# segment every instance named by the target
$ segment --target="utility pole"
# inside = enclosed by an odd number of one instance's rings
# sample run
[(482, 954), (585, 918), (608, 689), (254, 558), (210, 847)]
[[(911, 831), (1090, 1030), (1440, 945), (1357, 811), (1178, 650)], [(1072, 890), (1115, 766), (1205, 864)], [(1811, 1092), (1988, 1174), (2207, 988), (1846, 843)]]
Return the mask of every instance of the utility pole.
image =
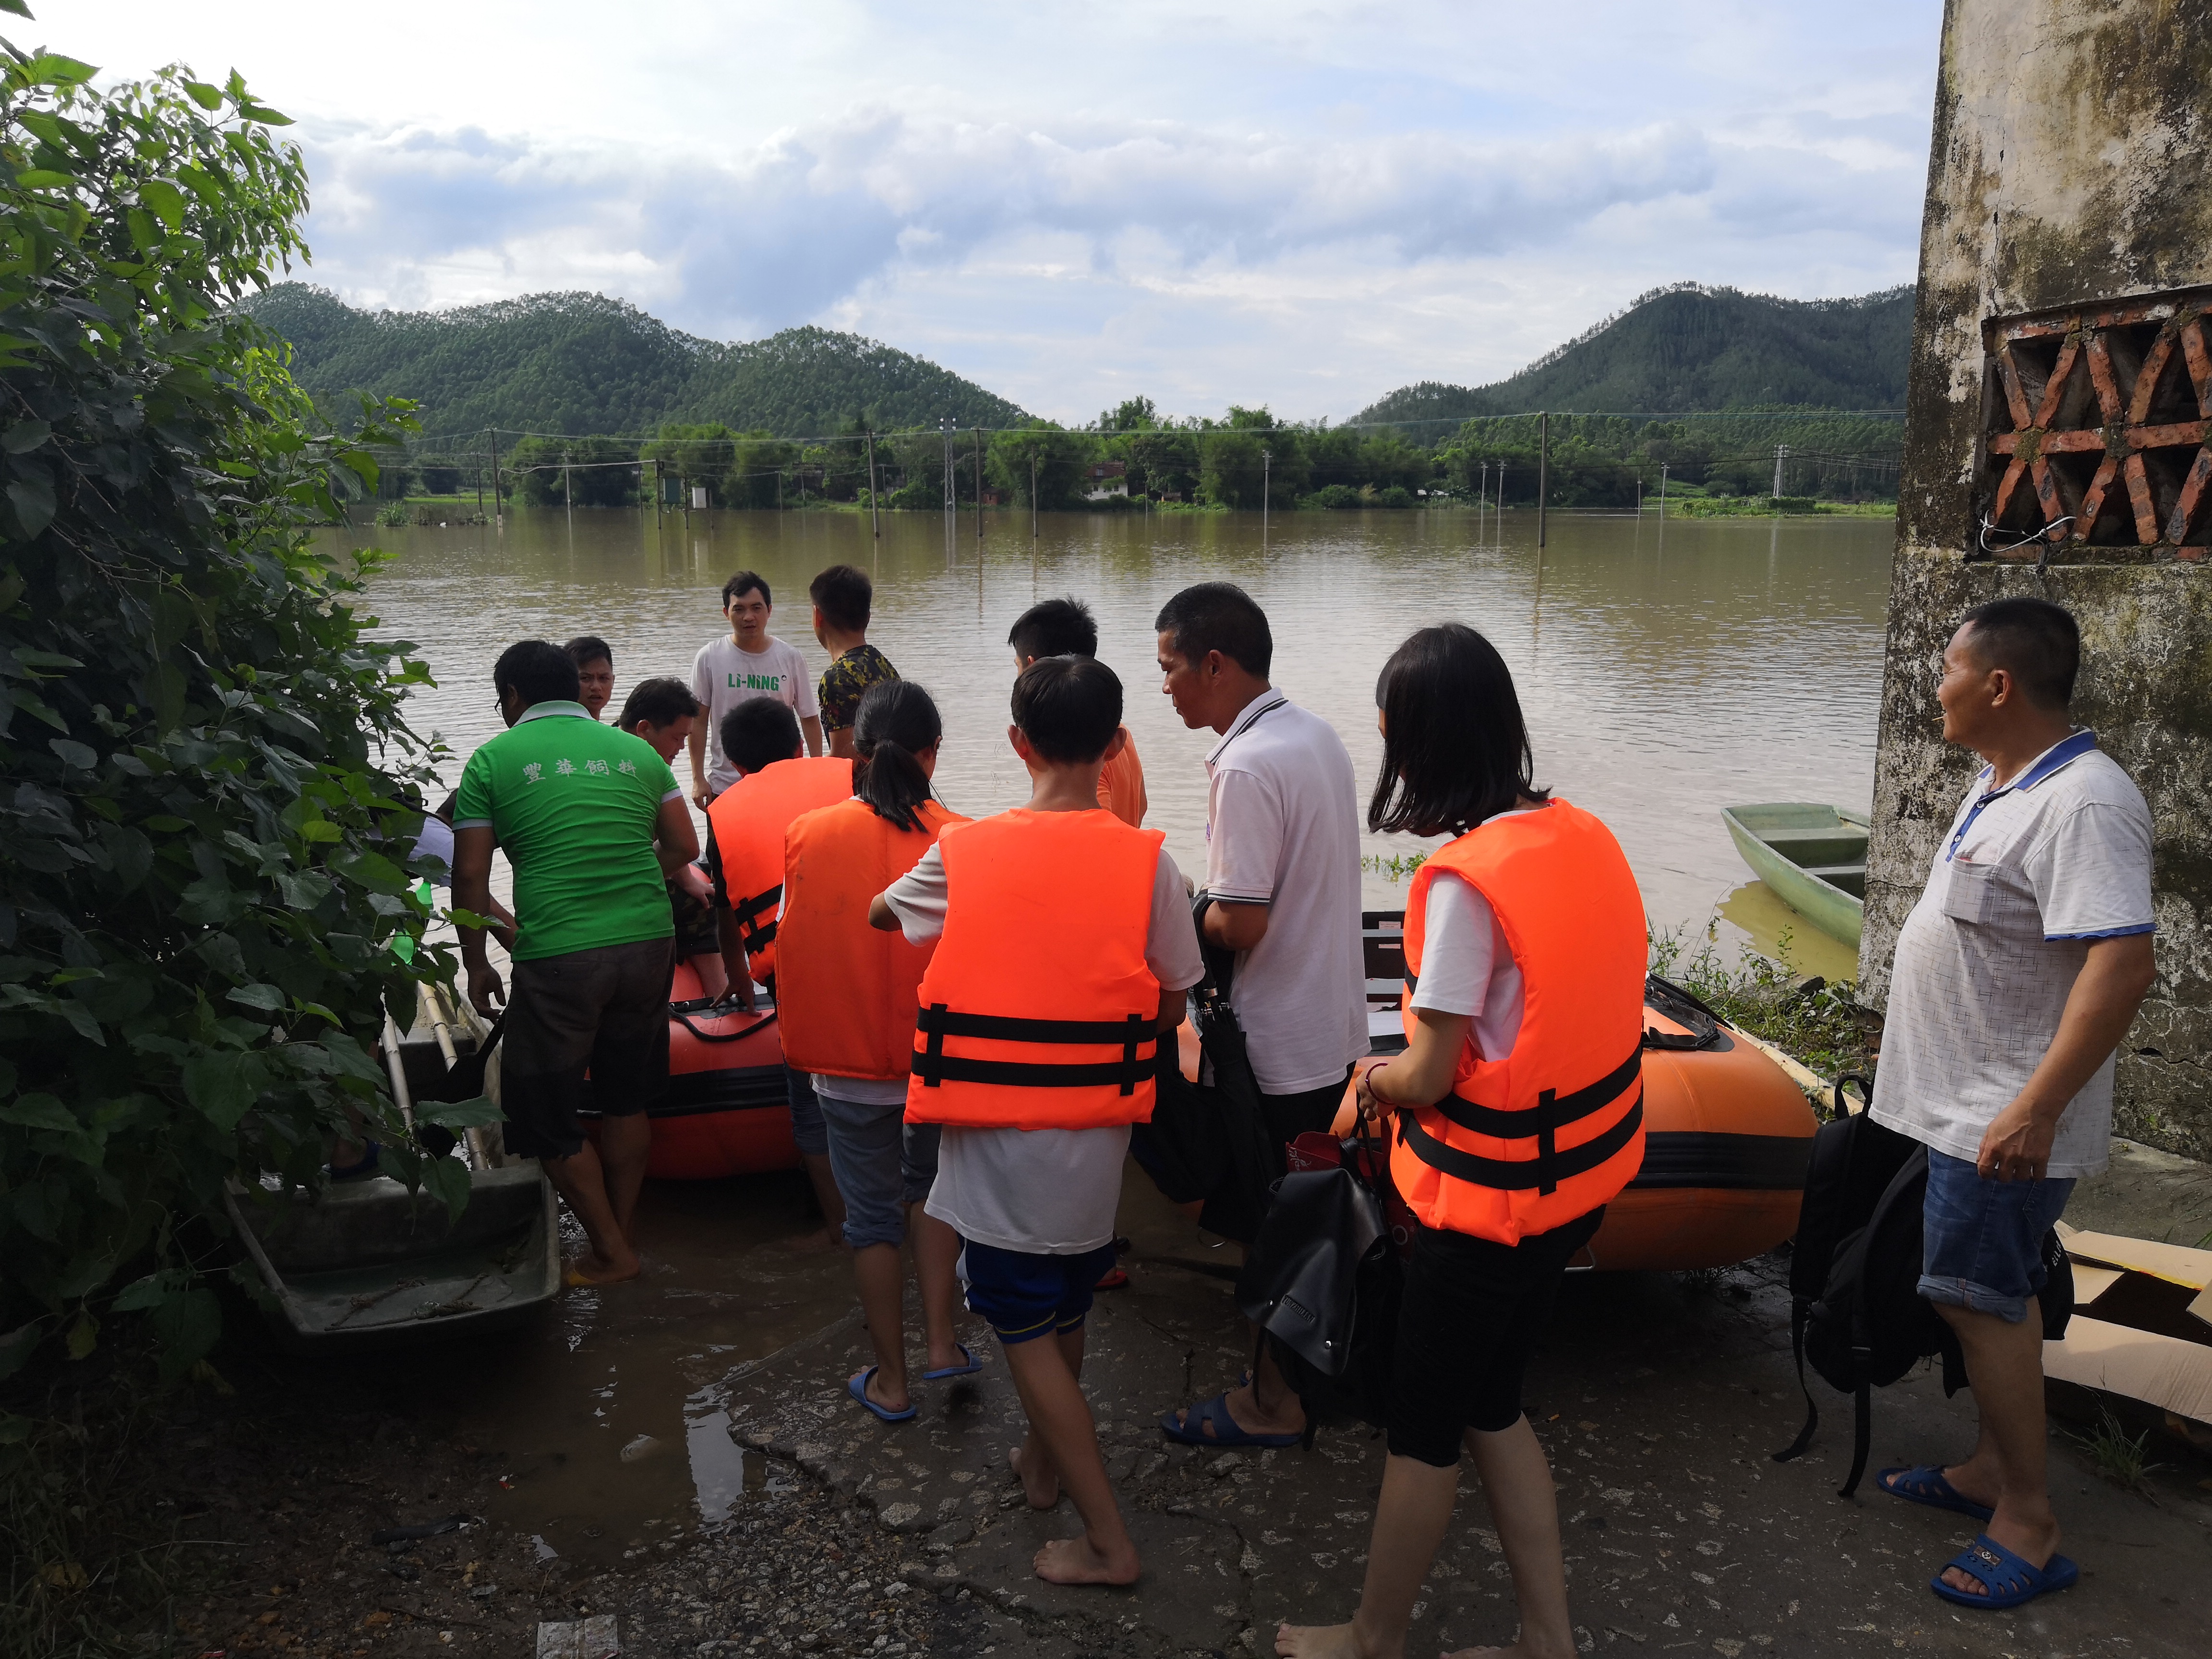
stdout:
[(1639, 474), (1636, 479), (1636, 489), (1635, 508), (1636, 516), (1640, 520), (1643, 493), (1643, 483)]
[(1489, 464), (1486, 460), (1480, 464), (1480, 476), (1478, 501), (1478, 544), (1480, 540), (1487, 503)]
[(980, 544), (984, 535), (983, 507), (982, 496), (983, 462), (982, 428), (975, 428), (975, 471), (976, 535)]
[(483, 498), (484, 471), (481, 459), (477, 470), (477, 492), (478, 499), (478, 520), (482, 520), (484, 516), (484, 501)]
[(501, 497), (501, 480), (495, 428), (490, 430), (491, 447), (494, 520), (495, 528), (503, 528), (503, 508)]
[(573, 498), (571, 483), (570, 454), (564, 450), (562, 466), (563, 477), (564, 505), (569, 521), (573, 524)]
[(1662, 463), (1662, 467), (1661, 489), (1658, 504), (1658, 516), (1663, 521), (1665, 514), (1666, 495), (1668, 471), (1668, 464)]
[(957, 514), (957, 494), (951, 447), (951, 423), (949, 417), (941, 417), (940, 428), (944, 450), (943, 469), (944, 500), (948, 543)]
[(1539, 477), (1537, 540), (1540, 551), (1547, 545), (1547, 516), (1548, 476), (1548, 412), (1540, 412), (1540, 473)]
[(1263, 447), (1263, 482), (1262, 501), (1263, 522), (1263, 544), (1267, 534), (1272, 455), (1270, 451)]
[(1032, 512), (1032, 532), (1033, 548), (1038, 538), (1037, 459), (1033, 447), (1030, 461)]
[(877, 472), (873, 450), (873, 435), (872, 428), (867, 434), (867, 456), (872, 525), (872, 533), (875, 538), (880, 539), (879, 510)]
[(1776, 458), (1771, 495), (1778, 499), (1782, 496), (1784, 489), (1784, 465), (1787, 453), (1787, 446), (1778, 443), (1776, 449)]

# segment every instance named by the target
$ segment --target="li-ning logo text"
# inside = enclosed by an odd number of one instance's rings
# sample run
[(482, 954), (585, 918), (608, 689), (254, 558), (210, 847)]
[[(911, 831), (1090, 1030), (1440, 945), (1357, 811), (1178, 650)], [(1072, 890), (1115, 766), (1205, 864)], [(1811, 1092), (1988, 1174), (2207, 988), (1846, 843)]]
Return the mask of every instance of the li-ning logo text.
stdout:
[(750, 690), (780, 695), (782, 676), (730, 672), (726, 675), (726, 689)]

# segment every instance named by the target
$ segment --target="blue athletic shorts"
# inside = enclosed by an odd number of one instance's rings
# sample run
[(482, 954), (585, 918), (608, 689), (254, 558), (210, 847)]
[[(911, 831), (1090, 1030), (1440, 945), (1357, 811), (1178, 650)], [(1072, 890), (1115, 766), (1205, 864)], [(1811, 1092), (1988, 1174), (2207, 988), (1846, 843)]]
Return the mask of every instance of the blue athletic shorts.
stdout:
[(2076, 1182), (2071, 1178), (2005, 1182), (1982, 1177), (1975, 1163), (1929, 1149), (1929, 1172), (1923, 1212), (1923, 1272), (1918, 1292), (1932, 1303), (1964, 1307), (2018, 1323), (2028, 1316), (2028, 1301), (2042, 1290), (2046, 1276), (2040, 1257), (2041, 1241), (2061, 1215)]
[(829, 1152), (827, 1131), (811, 1075), (786, 1065), (787, 1094), (791, 1113), (794, 1140), (799, 1152), (804, 1156), (823, 1156)]
[(1111, 1242), (1080, 1255), (1052, 1255), (1020, 1252), (964, 1240), (960, 1267), (969, 1309), (988, 1322), (1003, 1346), (1081, 1328), (1091, 1305), (1096, 1285), (1115, 1263), (1115, 1250)]

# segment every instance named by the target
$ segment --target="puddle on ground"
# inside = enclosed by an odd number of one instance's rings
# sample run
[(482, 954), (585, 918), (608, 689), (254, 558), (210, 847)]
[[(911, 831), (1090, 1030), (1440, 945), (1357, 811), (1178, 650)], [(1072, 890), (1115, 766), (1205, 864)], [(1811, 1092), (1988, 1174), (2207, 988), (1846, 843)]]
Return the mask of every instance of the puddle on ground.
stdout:
[[(731, 1372), (818, 1331), (853, 1305), (848, 1258), (827, 1246), (803, 1176), (795, 1173), (700, 1182), (648, 1182), (637, 1224), (646, 1274), (631, 1285), (566, 1291), (550, 1312), (510, 1336), (390, 1357), (412, 1372), (411, 1391), (435, 1397), (449, 1413), (453, 1435), (495, 1458), (506, 1483), (487, 1506), (488, 1521), (532, 1537), (542, 1559), (556, 1555), (591, 1569), (620, 1562), (726, 1517), (767, 1480), (764, 1461), (730, 1438), (722, 1386)], [(569, 1252), (581, 1246), (580, 1234), (565, 1237)]]

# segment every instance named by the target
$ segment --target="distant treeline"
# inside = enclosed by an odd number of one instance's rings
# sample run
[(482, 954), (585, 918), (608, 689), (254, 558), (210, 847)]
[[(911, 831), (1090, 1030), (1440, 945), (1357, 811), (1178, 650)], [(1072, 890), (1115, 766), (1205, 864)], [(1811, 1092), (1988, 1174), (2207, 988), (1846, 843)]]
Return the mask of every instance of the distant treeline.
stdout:
[[(940, 510), (947, 501), (974, 502), (979, 487), (992, 501), (1040, 507), (1115, 509), (1152, 501), (1240, 508), (1277, 508), (1401, 507), (1451, 500), (1533, 507), (1538, 490), (1540, 430), (1535, 416), (1479, 416), (1425, 444), (1401, 429), (1279, 424), (1266, 408), (1232, 407), (1224, 420), (1163, 421), (1149, 399), (1133, 398), (1078, 430), (1037, 422), (1003, 429), (900, 429), (873, 434), (874, 489), (884, 508)], [(671, 503), (688, 503), (699, 489), (714, 507), (774, 510), (869, 500), (868, 426), (855, 419), (842, 432), (804, 441), (710, 424), (664, 425), (653, 437), (484, 435), (471, 447), (439, 442), (391, 459), (380, 495), (489, 492), (495, 463), (501, 496), (533, 505), (614, 507), (641, 504), (658, 487)], [(1836, 501), (1893, 500), (1901, 423), (1876, 417), (1799, 409), (1653, 419), (1559, 414), (1549, 418), (1548, 502), (1557, 507), (1626, 508), (1667, 484), (1680, 493), (1762, 497), (1773, 492), (1777, 445), (1784, 446), (1782, 495)]]

